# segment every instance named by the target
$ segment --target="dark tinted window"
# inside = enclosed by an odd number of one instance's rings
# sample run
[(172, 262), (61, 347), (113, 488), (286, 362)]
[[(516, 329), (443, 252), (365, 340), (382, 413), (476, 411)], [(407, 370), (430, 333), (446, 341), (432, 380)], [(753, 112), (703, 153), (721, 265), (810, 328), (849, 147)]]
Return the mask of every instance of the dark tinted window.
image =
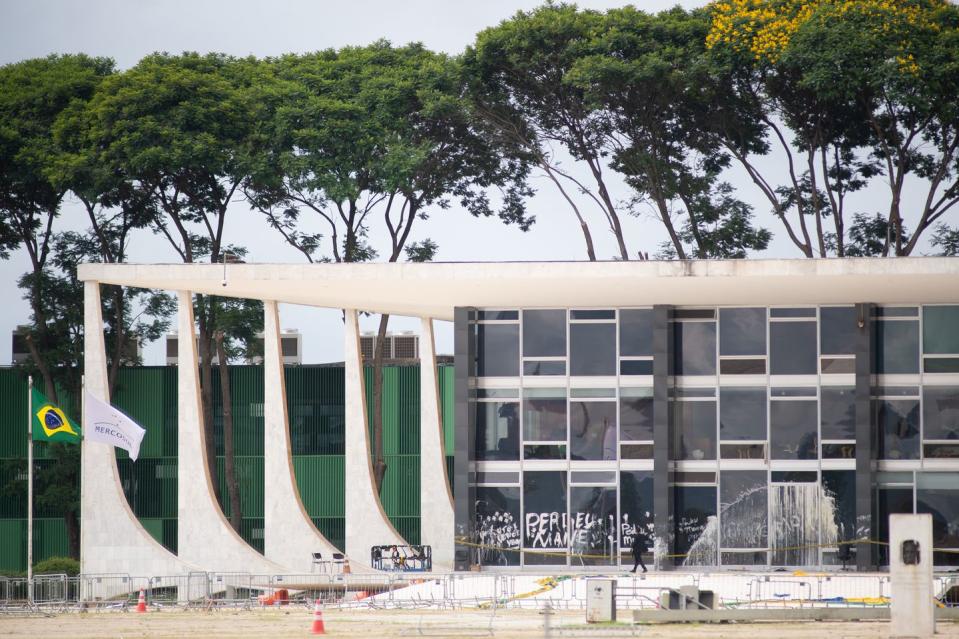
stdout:
[(519, 313), (515, 310), (477, 310), (477, 319), (484, 320), (519, 320)]
[(720, 355), (766, 355), (766, 308), (739, 308), (727, 309), (720, 309)]
[(824, 307), (820, 309), (821, 326), (820, 333), (821, 351), (822, 355), (854, 354), (858, 320), (855, 307)]
[(563, 441), (567, 440), (566, 421), (567, 402), (565, 398), (528, 398), (523, 401), (524, 413), (524, 440), (531, 441)]
[[(933, 520), (933, 546), (936, 548), (959, 549), (959, 538), (954, 531), (959, 530), (959, 473), (922, 473), (917, 475), (916, 498), (916, 513), (931, 513)], [(959, 565), (959, 557), (954, 553), (934, 553), (934, 565)]]
[(923, 439), (959, 439), (959, 387), (946, 387), (924, 386), (923, 391)]
[(875, 356), (876, 374), (911, 374), (919, 372), (919, 325), (917, 321), (901, 320), (899, 321), (877, 321), (875, 325), (876, 351)]
[(570, 324), (570, 376), (616, 375), (616, 326), (612, 323)]
[(566, 356), (566, 310), (523, 310), (523, 356), (530, 357)]
[(718, 560), (716, 553), (718, 538), (706, 539), (703, 535), (716, 535), (717, 530), (709, 525), (709, 519), (716, 516), (716, 488), (700, 486), (674, 486), (675, 529), (675, 554), (688, 556), (675, 558), (676, 563), (680, 565), (715, 565)]
[(714, 375), (716, 371), (716, 326), (714, 322), (677, 322), (673, 324), (674, 330), (674, 359), (676, 375)]
[(689, 460), (716, 459), (716, 401), (678, 401), (672, 403), (672, 421), (673, 449), (674, 459)]
[(519, 402), (478, 402), (476, 406), (476, 428), (475, 459), (480, 460), (519, 460)]
[(855, 470), (822, 470), (822, 485), (826, 496), (832, 499), (834, 505), (833, 511), (833, 519), (837, 529), (839, 542), (857, 538), (855, 522), (856, 518), (855, 491)]
[(723, 471), (720, 475), (720, 501), (721, 545), (728, 548), (764, 548), (767, 543), (767, 476), (765, 471)]
[(479, 324), (477, 328), (477, 376), (519, 376), (519, 325)]
[(650, 356), (654, 353), (652, 349), (653, 329), (653, 309), (621, 309), (619, 313), (620, 339), (620, 355), (627, 356)]
[(567, 457), (565, 444), (533, 444), (531, 445), (524, 445), (524, 459), (555, 460), (565, 460)]
[(763, 358), (752, 358), (748, 359), (720, 359), (720, 373), (724, 375), (761, 375), (766, 373), (766, 360)]
[(888, 525), (890, 514), (913, 514), (913, 489), (909, 488), (879, 488), (877, 498), (879, 515), (877, 525), (878, 531), (878, 541), (886, 543), (876, 544), (877, 561), (882, 565), (888, 565), (888, 553), (889, 529)]
[(620, 363), (620, 375), (653, 375), (653, 360), (622, 360)]
[(765, 388), (724, 388), (720, 388), (720, 437), (724, 440), (767, 440), (767, 400)]
[(617, 492), (615, 488), (593, 487), (574, 487), (570, 488), (570, 520), (571, 524), (570, 547), (573, 562), (588, 565), (609, 564), (609, 557), (614, 551), (617, 532)]
[(770, 450), (772, 459), (818, 459), (817, 414), (817, 403), (813, 401), (789, 400), (778, 400), (770, 403)]
[(620, 471), (620, 528), (621, 532), (620, 547), (625, 554), (633, 545), (634, 535), (638, 534), (642, 537), (641, 541), (647, 541), (647, 547), (651, 548), (654, 533), (653, 528), (654, 511), (653, 504), (653, 477), (651, 471)]
[(483, 547), (478, 550), (480, 563), (484, 565), (495, 565), (514, 566), (519, 565), (519, 553), (511, 551), (520, 547), (521, 532), (520, 487), (485, 487), (481, 486), (476, 488), (475, 515), (475, 529), (476, 543)]
[(548, 361), (523, 361), (523, 374), (532, 376), (551, 375), (566, 376), (566, 361), (546, 360)]
[(877, 409), (876, 413), (878, 422), (880, 459), (894, 460), (919, 458), (919, 400), (900, 400), (877, 400)]
[(524, 548), (566, 548), (567, 476), (566, 471), (525, 471), (523, 475), (524, 520)]
[(928, 306), (923, 308), (923, 345), (924, 353), (935, 354), (959, 354), (959, 306)]
[(836, 439), (855, 439), (855, 395), (853, 387), (821, 387), (821, 432), (823, 440)]
[(770, 375), (801, 375), (817, 373), (817, 357), (816, 326), (815, 322), (770, 322)]
[(574, 309), (570, 311), (570, 319), (575, 320), (611, 320), (615, 319), (615, 310), (580, 310)]
[(620, 400), (620, 424), (621, 438), (626, 441), (637, 440), (653, 440), (653, 399), (651, 394), (647, 397), (632, 397), (622, 396)]
[(613, 460), (617, 459), (616, 402), (580, 402), (572, 401), (570, 405), (570, 425), (569, 432), (570, 458), (574, 460)]

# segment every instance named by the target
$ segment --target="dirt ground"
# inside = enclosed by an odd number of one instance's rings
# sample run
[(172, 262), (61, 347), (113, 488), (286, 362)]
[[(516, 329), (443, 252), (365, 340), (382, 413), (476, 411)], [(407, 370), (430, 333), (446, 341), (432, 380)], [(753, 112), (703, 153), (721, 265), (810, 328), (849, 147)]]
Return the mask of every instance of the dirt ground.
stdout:
[[(250, 611), (168, 611), (139, 614), (130, 612), (69, 613), (48, 616), (20, 617), (0, 615), (0, 638), (67, 639), (137, 638), (141, 637), (172, 638), (188, 637), (192, 639), (231, 637), (267, 638), (311, 636), (313, 612), (303, 607)], [(768, 638), (783, 639), (813, 638), (848, 639), (888, 637), (889, 624), (868, 622), (659, 625), (629, 627), (623, 624), (613, 627), (584, 626), (584, 612), (556, 612), (550, 617), (551, 637), (637, 636), (651, 639), (706, 638)], [(409, 636), (451, 637), (489, 636), (491, 613), (479, 611), (432, 611), (358, 610), (331, 610), (324, 613), (326, 633), (334, 637), (379, 638)], [(545, 637), (543, 615), (534, 611), (511, 610), (498, 612), (492, 622), (493, 636), (503, 639)], [(937, 636), (959, 638), (959, 624), (939, 623)], [(628, 618), (628, 612), (622, 611), (621, 618)]]

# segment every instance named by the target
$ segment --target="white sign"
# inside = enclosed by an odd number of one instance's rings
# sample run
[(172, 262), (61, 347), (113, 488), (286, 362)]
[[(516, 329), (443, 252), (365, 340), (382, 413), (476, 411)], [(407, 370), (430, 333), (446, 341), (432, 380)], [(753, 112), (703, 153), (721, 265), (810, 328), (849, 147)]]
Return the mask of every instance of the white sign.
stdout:
[(145, 430), (126, 415), (111, 405), (106, 403), (84, 390), (83, 413), (82, 423), (84, 438), (89, 441), (103, 443), (127, 450), (132, 460), (136, 461)]

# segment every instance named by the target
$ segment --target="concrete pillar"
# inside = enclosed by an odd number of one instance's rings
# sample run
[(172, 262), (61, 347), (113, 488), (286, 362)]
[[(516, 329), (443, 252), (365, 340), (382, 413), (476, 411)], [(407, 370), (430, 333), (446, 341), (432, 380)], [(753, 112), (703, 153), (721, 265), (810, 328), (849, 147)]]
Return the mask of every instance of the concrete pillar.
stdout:
[[(458, 307), (454, 309), (455, 410), (453, 487), (454, 503), (455, 538), (459, 540), (471, 540), (474, 519), (475, 491), (469, 481), (470, 464), (474, 456), (475, 413), (470, 401), (470, 380), (475, 374), (475, 340), (470, 319), (475, 312), (472, 308)], [(454, 569), (458, 571), (470, 570), (472, 552), (469, 546), (457, 543), (455, 547)]]
[[(931, 514), (892, 514), (890, 518), (890, 547), (891, 605), (890, 614), (891, 622), (890, 637), (932, 637), (935, 632), (935, 609), (933, 587), (933, 539)], [(918, 542), (918, 563), (906, 563), (904, 544)]]
[(653, 310), (653, 362), (654, 384), (653, 392), (654, 464), (653, 472), (655, 557), (656, 568), (660, 570), (672, 569), (672, 562), (663, 556), (672, 553), (674, 533), (673, 510), (673, 492), (669, 486), (670, 444), (669, 403), (668, 399), (669, 381), (673, 372), (672, 359), (672, 345), (671, 306), (655, 306)]
[[(872, 392), (872, 377), (874, 369), (874, 324), (871, 317), (874, 304), (856, 304), (857, 322), (855, 344), (855, 413), (856, 459), (855, 499), (856, 507), (856, 539), (873, 539), (877, 528), (874, 524), (874, 480), (876, 453), (875, 429), (871, 396)], [(871, 571), (876, 569), (872, 543), (859, 543), (856, 550), (856, 565), (858, 571)]]
[(178, 291), (178, 550), (179, 556), (210, 571), (221, 572), (244, 572), (258, 574), (271, 574), (287, 572), (300, 572), (304, 564), (285, 567), (270, 561), (246, 543), (227, 521), (213, 493), (212, 478), (206, 463), (205, 442), (203, 435), (197, 348), (191, 291)]
[[(113, 446), (83, 440), (81, 454), (81, 573), (86, 574), (121, 573), (142, 576), (177, 575), (199, 569), (195, 566), (182, 561), (151, 536), (143, 527), (133, 512), (123, 492), (118, 473)], [(110, 401), (99, 283), (95, 281), (84, 281), (84, 373), (85, 389), (98, 399)], [(158, 425), (144, 425), (147, 429), (146, 438), (159, 437)], [(81, 418), (81, 427), (88, 428), (92, 426)]]
[(357, 311), (353, 309), (345, 309), (345, 346), (344, 350), (345, 372), (345, 537), (346, 553), (354, 568), (371, 568), (371, 547), (381, 545), (406, 545), (406, 542), (391, 524), (380, 502), (374, 481), (366, 406), (366, 398)]
[(264, 301), (264, 549), (266, 558), (286, 566), (296, 567), (300, 573), (312, 568), (312, 553), (320, 552), (327, 561), (337, 550), (314, 525), (301, 500), (294, 472), (285, 387), (283, 361), (280, 346), (280, 326), (276, 301)]
[(421, 335), (419, 341), (421, 405), (420, 427), (421, 435), (420, 460), (421, 497), (421, 542), (431, 546), (434, 570), (452, 571), (454, 548), (454, 524), (453, 501), (447, 474), (442, 415), (440, 406), (433, 322), (431, 318), (423, 318)]

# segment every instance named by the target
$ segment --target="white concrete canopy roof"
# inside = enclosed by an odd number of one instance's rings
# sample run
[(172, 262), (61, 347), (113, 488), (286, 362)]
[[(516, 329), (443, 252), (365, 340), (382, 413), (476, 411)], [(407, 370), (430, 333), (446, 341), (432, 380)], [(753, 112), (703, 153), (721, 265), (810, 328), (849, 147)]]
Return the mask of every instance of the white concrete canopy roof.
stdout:
[(959, 259), (942, 257), (879, 258), (593, 262), (511, 262), (299, 264), (227, 264), (225, 285), (223, 264), (82, 264), (77, 277), (108, 284), (193, 292), (322, 307), (341, 308), (451, 320), (454, 307), (616, 307), (667, 304), (681, 306), (819, 304), (863, 302), (886, 303), (959, 303)]

